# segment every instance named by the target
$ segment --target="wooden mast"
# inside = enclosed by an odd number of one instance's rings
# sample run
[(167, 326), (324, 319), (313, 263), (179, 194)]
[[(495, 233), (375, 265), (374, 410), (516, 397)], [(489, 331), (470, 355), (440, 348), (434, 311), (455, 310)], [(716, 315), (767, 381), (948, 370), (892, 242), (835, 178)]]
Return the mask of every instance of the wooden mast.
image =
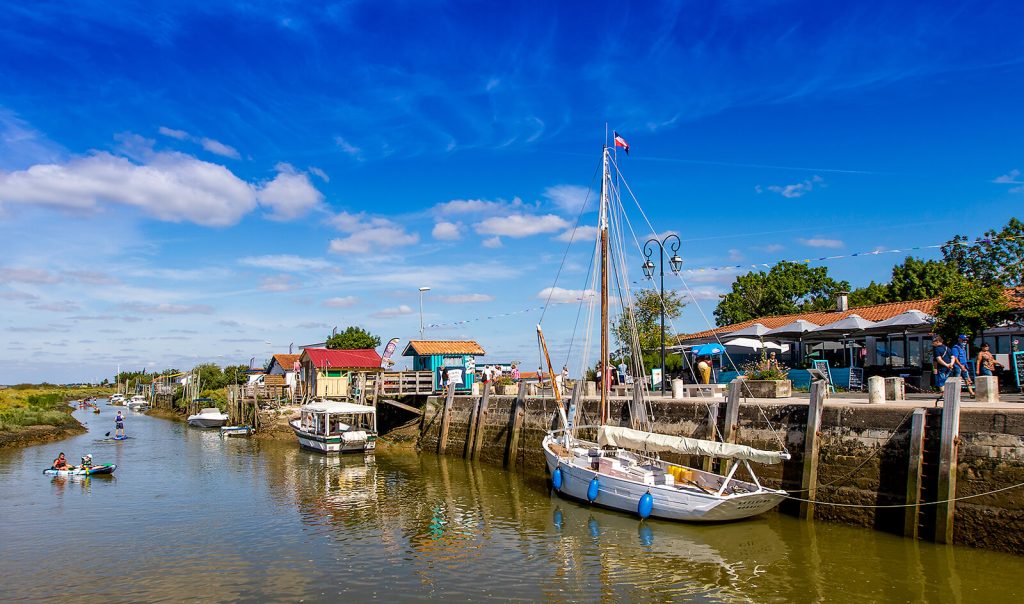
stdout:
[(603, 151), (603, 171), (601, 197), (600, 222), (601, 267), (600, 300), (601, 309), (600, 356), (599, 367), (601, 371), (599, 376), (600, 390), (600, 425), (607, 424), (609, 400), (608, 383), (607, 379), (609, 354), (608, 329), (608, 254), (609, 244), (608, 240), (609, 182), (610, 176), (608, 147), (606, 145)]

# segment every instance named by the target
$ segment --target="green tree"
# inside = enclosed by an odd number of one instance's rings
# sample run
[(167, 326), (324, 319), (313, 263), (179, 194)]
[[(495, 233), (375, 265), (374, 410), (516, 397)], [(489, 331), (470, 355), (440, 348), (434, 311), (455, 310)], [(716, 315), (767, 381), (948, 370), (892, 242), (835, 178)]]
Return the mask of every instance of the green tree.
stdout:
[(670, 337), (671, 329), (670, 321), (679, 317), (685, 305), (680, 293), (672, 290), (666, 290), (664, 300), (666, 326), (664, 335), (661, 330), (660, 317), (662, 305), (658, 290), (646, 289), (635, 292), (632, 310), (625, 309), (614, 326), (613, 333), (622, 355), (628, 356), (634, 347), (632, 337), (634, 325), (642, 351), (659, 350), (659, 366), (660, 364), (660, 349), (662, 334), (668, 346), (673, 342)]
[(958, 334), (976, 335), (985, 329), (993, 327), (1009, 316), (1011, 308), (1004, 295), (1005, 289), (1002, 285), (984, 285), (962, 278), (956, 281), (945, 291), (940, 299), (936, 312), (940, 333), (950, 341), (954, 341)]
[(879, 284), (872, 281), (867, 286), (855, 289), (849, 294), (849, 303), (850, 307), (858, 307), (884, 303), (890, 301), (890, 288), (888, 284)]
[(902, 264), (894, 266), (892, 270), (892, 279), (889, 285), (889, 301), (897, 301), (921, 300), (939, 296), (959, 278), (955, 265), (951, 262), (931, 260), (927, 261), (907, 256)]
[(718, 326), (736, 323), (757, 317), (827, 309), (831, 308), (838, 293), (850, 289), (847, 281), (837, 281), (828, 276), (827, 267), (809, 267), (805, 264), (783, 261), (778, 263), (767, 272), (752, 272), (738, 276), (732, 285), (732, 291), (722, 297), (714, 313)]
[(1010, 287), (1024, 285), (1024, 222), (1014, 217), (999, 231), (992, 229), (985, 232), (983, 236), (970, 243), (966, 236), (957, 235), (942, 247), (943, 259), (954, 266), (958, 274), (983, 285), (999, 285)]
[(331, 349), (366, 349), (375, 348), (379, 346), (381, 342), (380, 338), (357, 326), (349, 326), (343, 331), (334, 335), (329, 337), (326, 342), (326, 348)]
[(225, 382), (228, 385), (237, 385), (246, 383), (248, 375), (248, 366), (241, 363), (240, 365), (226, 366), (223, 371)]

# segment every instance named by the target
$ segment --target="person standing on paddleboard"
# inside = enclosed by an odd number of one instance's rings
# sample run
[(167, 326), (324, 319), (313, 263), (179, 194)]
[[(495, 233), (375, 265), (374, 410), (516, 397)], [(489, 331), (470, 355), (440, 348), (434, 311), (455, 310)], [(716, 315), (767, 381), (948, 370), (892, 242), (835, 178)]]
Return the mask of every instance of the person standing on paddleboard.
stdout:
[(116, 426), (116, 430), (115, 437), (125, 437), (124, 418), (120, 410), (118, 410), (115, 420)]

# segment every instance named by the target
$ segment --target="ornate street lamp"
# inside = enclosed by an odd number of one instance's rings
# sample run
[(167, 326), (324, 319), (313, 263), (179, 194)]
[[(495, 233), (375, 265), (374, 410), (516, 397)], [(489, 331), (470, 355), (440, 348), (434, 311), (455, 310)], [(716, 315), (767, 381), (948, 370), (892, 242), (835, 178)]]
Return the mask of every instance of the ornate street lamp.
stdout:
[(661, 390), (663, 397), (666, 393), (665, 344), (665, 308), (664, 285), (664, 264), (667, 246), (673, 255), (669, 258), (670, 270), (676, 275), (681, 269), (683, 261), (677, 254), (682, 242), (676, 234), (669, 234), (663, 239), (651, 238), (645, 244), (643, 249), (646, 260), (642, 266), (645, 276), (649, 279), (653, 277), (655, 265), (651, 259), (656, 245), (659, 252), (658, 256), (659, 260), (658, 264), (660, 281), (660, 303), (661, 332), (660, 336), (661, 348)]

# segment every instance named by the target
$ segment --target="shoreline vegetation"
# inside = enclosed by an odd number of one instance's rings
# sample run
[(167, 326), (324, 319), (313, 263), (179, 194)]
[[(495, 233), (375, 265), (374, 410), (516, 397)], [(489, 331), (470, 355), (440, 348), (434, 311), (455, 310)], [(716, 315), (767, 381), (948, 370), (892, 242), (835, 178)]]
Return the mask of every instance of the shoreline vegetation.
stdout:
[(75, 410), (68, 405), (68, 401), (94, 397), (105, 397), (113, 393), (113, 388), (100, 387), (88, 388), (69, 388), (45, 384), (38, 385), (20, 384), (0, 390), (0, 448), (31, 445), (58, 440), (84, 432), (85, 428), (71, 413)]

